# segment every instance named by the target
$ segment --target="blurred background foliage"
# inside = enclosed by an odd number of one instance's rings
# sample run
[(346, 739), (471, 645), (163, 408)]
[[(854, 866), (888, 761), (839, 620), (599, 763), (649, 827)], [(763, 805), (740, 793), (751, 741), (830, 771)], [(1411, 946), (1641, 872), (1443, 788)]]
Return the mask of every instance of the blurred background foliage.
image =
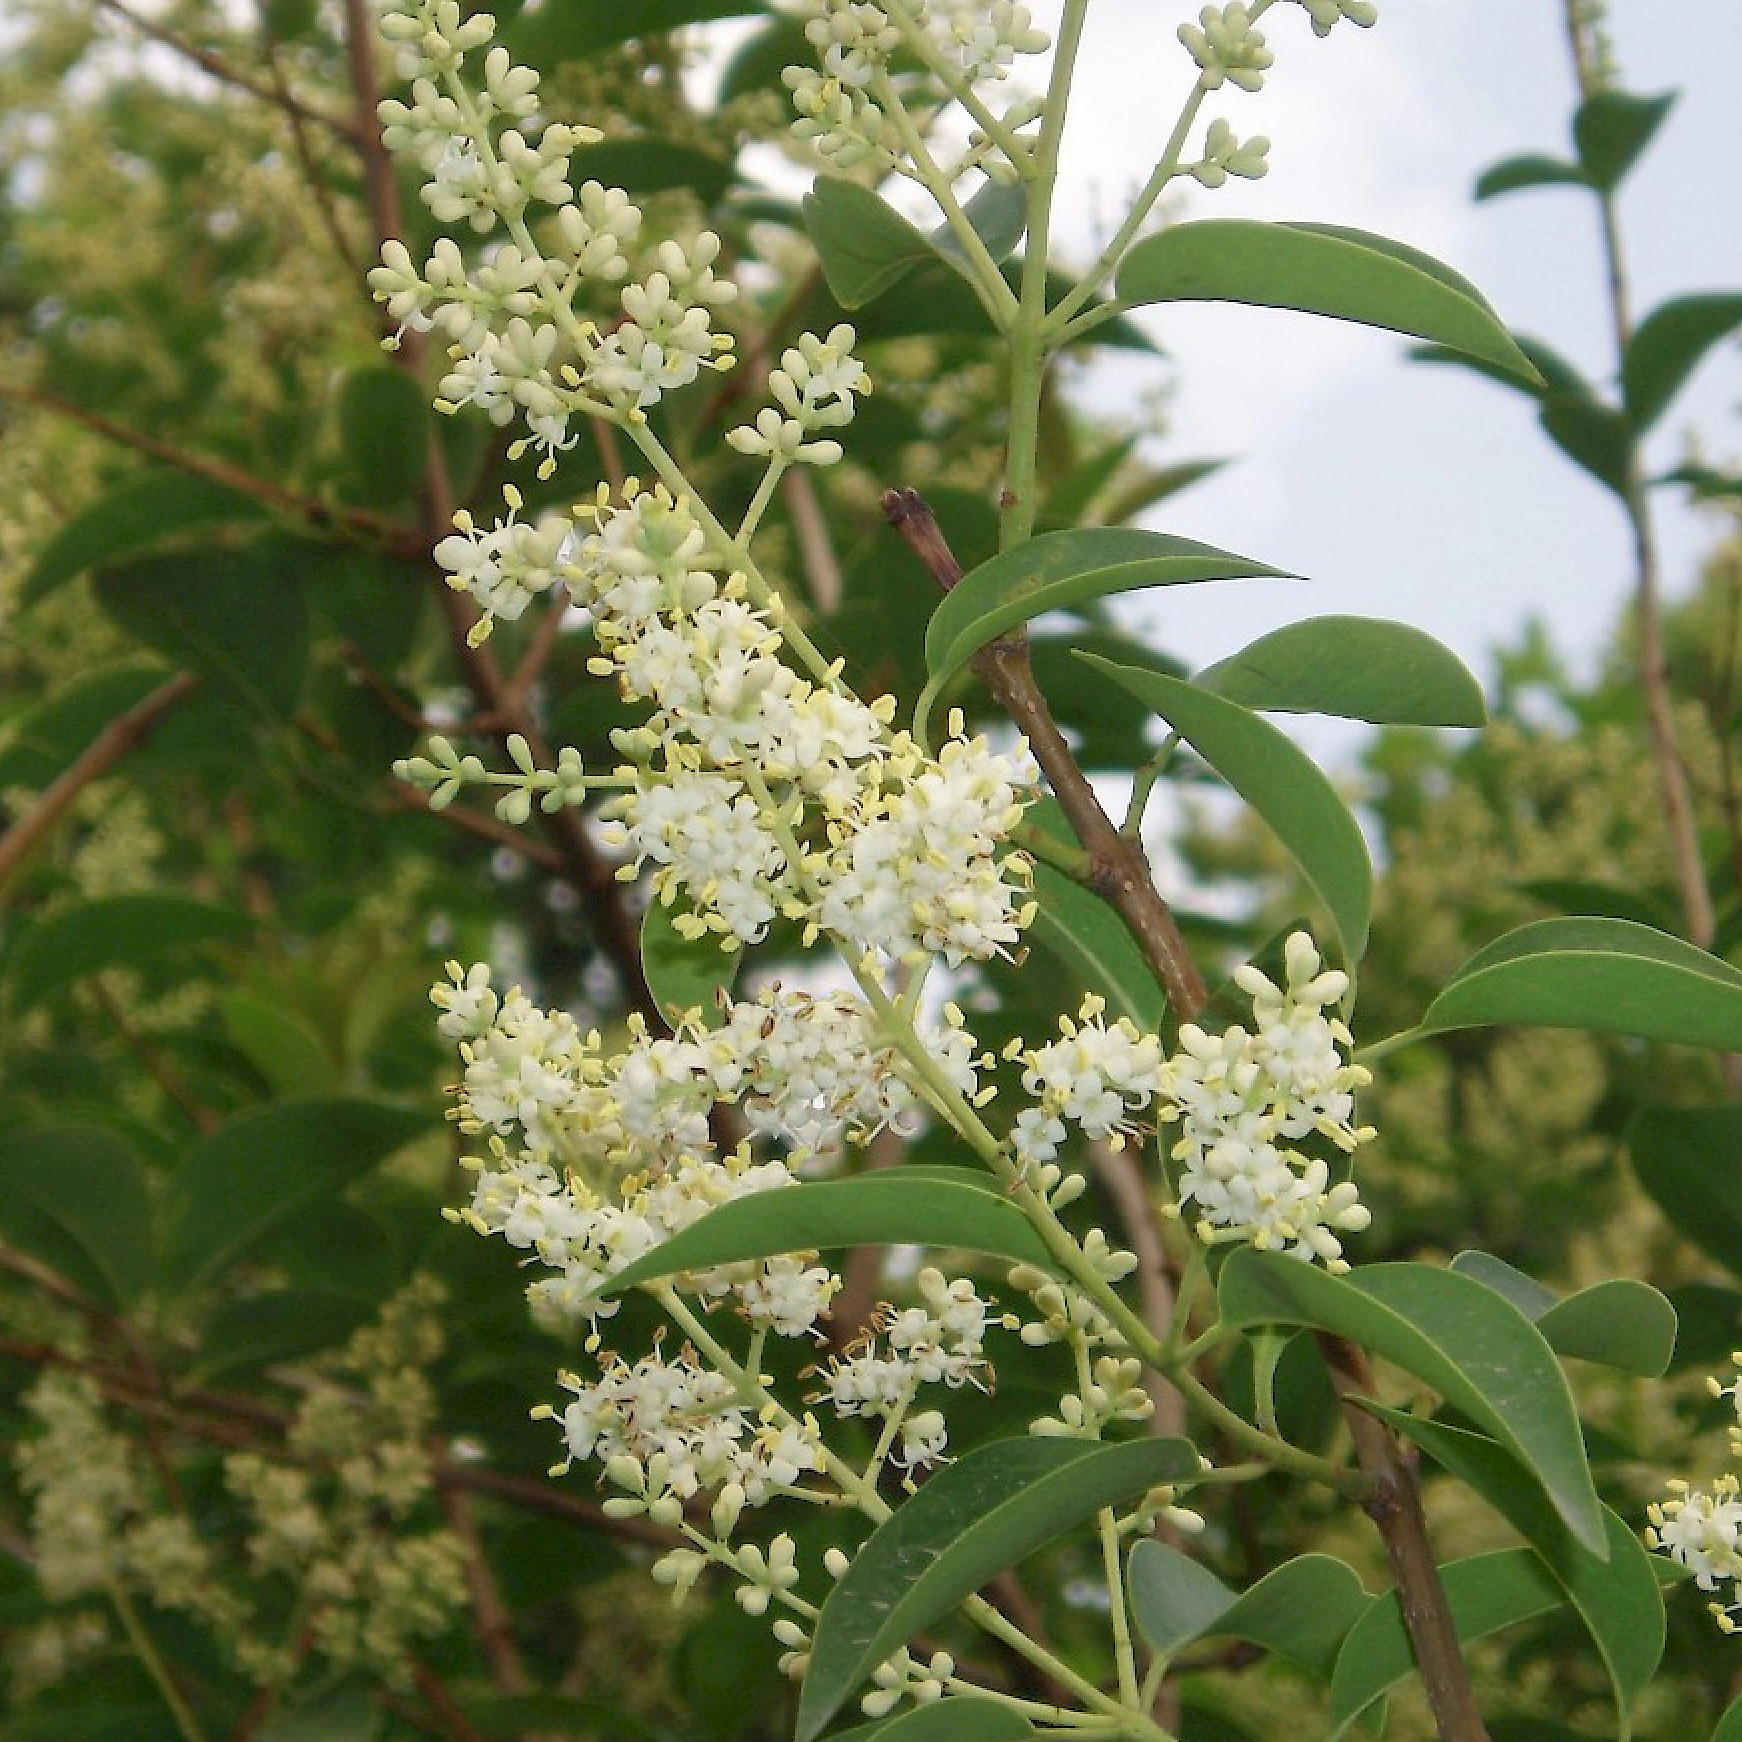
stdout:
[[(490, 515), (511, 482), (535, 509), (624, 474), (610, 431), (591, 431), (547, 484), (484, 422), (426, 410), (438, 363), (410, 341), (390, 356), (361, 279), (385, 234), (424, 256), (439, 230), (375, 147), (368, 8), (361, 1), (19, 0), (0, 30), (0, 1402), (0, 1739), (385, 1742), (415, 1737), (775, 1738), (790, 1721), (764, 1624), (704, 1595), (679, 1612), (647, 1581), (644, 1527), (606, 1523), (590, 1489), (545, 1478), (556, 1441), (525, 1418), (563, 1352), (529, 1324), (511, 1275), (437, 1214), (463, 1191), (426, 990), (444, 958), (481, 959), (606, 1028), (648, 1008), (633, 900), (573, 815), (520, 835), (464, 803), (433, 817), (386, 772), (432, 725), (491, 754), (511, 732), (603, 760), (625, 711), (558, 605), (466, 649), (467, 613), (428, 556), (459, 504)], [(1742, 1185), (1724, 1221), (1643, 1196), (1628, 1165), (1628, 1125), (1643, 1105), (1721, 1100), (1722, 1071), (1706, 1058), (1562, 1033), (1453, 1035), (1393, 1059), (1373, 1094), (1372, 1255), (1489, 1249), (1563, 1289), (1618, 1271), (1669, 1285), (1688, 1319), (1681, 1364), (1695, 1369), (1742, 1343)], [(1343, 775), (1366, 805), (1385, 879), (1360, 1004), (1364, 1038), (1406, 1027), (1474, 948), (1526, 917), (1603, 910), (1676, 928), (1674, 898), (1624, 624), (1611, 668), (1591, 685), (1569, 679), (1540, 634), (1499, 655), (1493, 728), (1476, 741), (1389, 730)], [(659, 225), (716, 228), (755, 292), (737, 318), (745, 375), (706, 381), (661, 409), (667, 442), (725, 509), (747, 498), (755, 472), (719, 441), (786, 342), (837, 320), (779, 164), (792, 26), (771, 19), (722, 67), (683, 33), (629, 40), (641, 10), (610, 0), (546, 0), (502, 10), (509, 43), (545, 74), (551, 105), (605, 129), (575, 168), (652, 197)], [(863, 688), (913, 697), (932, 583), (882, 523), (881, 491), (920, 483), (966, 566), (992, 550), (1000, 463), (1000, 366), (971, 306), (947, 284), (912, 282), (859, 319), (876, 384), (839, 469), (789, 479), (770, 527), (769, 560)], [(1737, 549), (1726, 544), (1670, 625), (1673, 675), (1729, 957), (1738, 945)], [(1204, 469), (1066, 392), (1050, 387), (1042, 464), (1048, 526), (1149, 517)], [(1201, 799), (1197, 773), (1170, 769), (1195, 936), (1223, 966), (1250, 954), (1303, 907), (1272, 846)], [(1130, 662), (1166, 660), (1109, 617), (1041, 627), (1034, 662), (1086, 764), (1115, 778), (1145, 755), (1145, 717), (1064, 657), (1085, 644)], [(1608, 1380), (1602, 1469), (1628, 1512), (1714, 1420), (1692, 1389), (1648, 1393)], [(1551, 1628), (1486, 1647), (1484, 1670), (1518, 1715), (1513, 1742), (1563, 1742), (1606, 1696), (1566, 1681)], [(1716, 1714), (1733, 1678), (1690, 1600), (1641, 1733), (1673, 1742)], [(1264, 1735), (1304, 1697), (1285, 1672), (1236, 1662), (1241, 1675), (1187, 1683), (1185, 1734), (1202, 1742)], [(1325, 1538), (1320, 1503), (1278, 1485), (1216, 1528), (1245, 1577)], [(1031, 1617), (1064, 1654), (1096, 1650), (1090, 1569), (1061, 1554), (1038, 1573)], [(1057, 1003), (1041, 957), (986, 977), (1012, 1029)], [(1014, 1355), (975, 1435), (1021, 1429), (1045, 1384)], [(1303, 1437), (1334, 1432), (1323, 1383), (1299, 1360), (1289, 1403)], [(749, 7), (674, 0), (653, 9), (672, 27)], [(1446, 1513), (1447, 1538), (1482, 1546), (1483, 1519)], [(1146, 346), (1116, 323), (1100, 342)]]

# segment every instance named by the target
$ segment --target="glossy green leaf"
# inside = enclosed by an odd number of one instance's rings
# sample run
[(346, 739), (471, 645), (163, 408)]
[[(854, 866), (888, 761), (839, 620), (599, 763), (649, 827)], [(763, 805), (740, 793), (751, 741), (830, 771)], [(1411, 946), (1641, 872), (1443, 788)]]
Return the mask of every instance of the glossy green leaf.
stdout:
[(174, 467), (153, 467), (127, 476), (72, 516), (39, 554), (22, 584), (21, 603), (34, 604), (86, 570), (149, 552), (219, 525), (258, 520), (266, 511), (256, 498)]
[(920, 1631), (961, 1603), (998, 1573), (1101, 1510), (1197, 1471), (1197, 1450), (1185, 1440), (1149, 1438), (1108, 1445), (1066, 1439), (1025, 1437), (977, 1447), (937, 1473), (870, 1536), (827, 1597), (817, 1621), (797, 1718), (797, 1742), (812, 1742), (876, 1666)]
[(1587, 878), (1542, 878), (1521, 880), (1514, 887), (1567, 917), (1606, 917), (1628, 920), (1660, 930), (1667, 929), (1671, 922), (1666, 903), (1636, 890), (1615, 884)]
[(1742, 1275), (1742, 1108), (1725, 1105), (1709, 1107), (1652, 1106), (1641, 1111), (1628, 1126), (1627, 1139), (1633, 1168), (1642, 1186), (1678, 1231), (1735, 1275)]
[(1039, 912), (1027, 935), (1063, 963), (1083, 990), (1106, 996), (1113, 1016), (1128, 1016), (1144, 1034), (1158, 1033), (1166, 1012), (1166, 996), (1123, 920), (1109, 904), (1046, 864), (1037, 864), (1033, 877)]
[[(1483, 1639), (1512, 1625), (1552, 1612), (1564, 1605), (1564, 1593), (1535, 1554), (1523, 1548), (1499, 1550), (1442, 1566), (1442, 1581), (1458, 1639), (1467, 1643)], [(1415, 1672), (1414, 1657), (1395, 1592), (1376, 1598), (1345, 1639), (1332, 1681), (1333, 1740), (1386, 1691)]]
[(1500, 161), (1482, 172), (1475, 183), (1473, 197), (1480, 202), (1510, 192), (1554, 185), (1591, 186), (1590, 178), (1580, 166), (1539, 154), (1523, 154)]
[(804, 221), (831, 293), (846, 311), (858, 310), (888, 289), (916, 267), (937, 258), (927, 236), (870, 189), (838, 176), (820, 177), (801, 203)]
[(1599, 91), (1581, 104), (1573, 119), (1573, 133), (1581, 164), (1594, 185), (1608, 192), (1617, 188), (1654, 135), (1676, 100), (1674, 91), (1650, 98), (1615, 90)]
[(1628, 418), (1635, 432), (1642, 435), (1656, 422), (1708, 351), (1742, 326), (1742, 294), (1710, 293), (1680, 296), (1655, 308), (1639, 325), (1626, 346), (1622, 370), (1623, 398)]
[(182, 955), (199, 947), (238, 944), (252, 933), (255, 922), (242, 912), (184, 896), (140, 893), (106, 897), (63, 908), (33, 929), (12, 954), (7, 973), (11, 1011), (19, 1015), (63, 987), (93, 972), (120, 967), (141, 967), (160, 958)]
[(1383, 1417), (1490, 1504), (1526, 1539), (1584, 1624), (1605, 1664), (1615, 1701), (1620, 1742), (1626, 1742), (1631, 1704), (1654, 1676), (1665, 1642), (1665, 1618), (1658, 1577), (1636, 1531), (1608, 1508), (1602, 1509), (1606, 1553), (1599, 1558), (1575, 1540), (1513, 1458), (1490, 1439), (1448, 1424), (1387, 1410)]
[(1035, 1734), (1033, 1727), (1021, 1713), (990, 1699), (962, 1696), (945, 1698), (898, 1714), (881, 1722), (832, 1735), (828, 1742), (1016, 1742)]
[(1045, 612), (1077, 606), (1136, 589), (1233, 578), (1283, 578), (1283, 571), (1185, 538), (1129, 528), (1093, 528), (1043, 534), (1002, 552), (972, 570), (941, 599), (927, 626), (925, 649), (931, 690), (937, 690), (991, 640)]
[(679, 900), (669, 905), (655, 900), (647, 909), (642, 920), (640, 943), (643, 972), (660, 1010), (673, 1022), (698, 1010), (705, 1025), (716, 1026), (724, 1017), (722, 999), (728, 995), (743, 961), (742, 949), (729, 954), (720, 948), (719, 933), (710, 933), (699, 941), (686, 938), (676, 929), (675, 919), (691, 909)]
[(570, 156), (570, 178), (577, 183), (590, 179), (635, 194), (648, 194), (677, 189), (691, 190), (705, 207), (713, 205), (733, 182), (733, 162), (707, 151), (665, 139), (637, 136), (613, 139), (575, 149)]
[(963, 1248), (1051, 1270), (1053, 1261), (1038, 1233), (992, 1176), (963, 1168), (902, 1166), (841, 1179), (808, 1182), (738, 1198), (723, 1204), (617, 1273), (606, 1292), (619, 1293), (645, 1282), (680, 1272), (794, 1252), (879, 1244)]
[(1620, 919), (1556, 918), (1532, 923), (1512, 931), (1470, 958), (1431, 1004), (1421, 1024), (1421, 1033), (1513, 1024), (1580, 1029), (1729, 1050), (1742, 1050), (1742, 971), (1666, 933)]
[(1247, 709), (1192, 684), (1085, 656), (1089, 663), (1151, 706), (1270, 826), (1325, 905), (1340, 938), (1344, 961), (1358, 963), (1366, 945), (1373, 890), (1372, 868), (1359, 824), (1325, 775), (1282, 732)]
[(1133, 1618), (1146, 1641), (1158, 1652), (1169, 1657), (1200, 1637), (1237, 1638), (1278, 1654), (1323, 1680), (1330, 1677), (1342, 1640), (1370, 1601), (1354, 1571), (1338, 1559), (1320, 1554), (1303, 1555), (1276, 1568), (1243, 1593), (1234, 1592), (1194, 1560), (1153, 1537), (1135, 1543), (1128, 1561), (1128, 1589)]
[(293, 1008), (239, 991), (229, 991), (220, 998), (219, 1007), (227, 1036), (276, 1094), (286, 1096), (332, 1094), (340, 1089), (339, 1072), (324, 1037), (307, 1018)]
[(1424, 632), (1402, 623), (1332, 614), (1289, 625), (1269, 633), (1193, 677), (1193, 683), (1253, 710), (1324, 714), (1382, 724), (1476, 726), (1485, 722), (1486, 710), (1479, 684), (1455, 654)]
[(0, 1138), (0, 1234), (10, 1245), (41, 1261), (98, 1303), (109, 1308), (129, 1307), (153, 1281), (152, 1216), (143, 1164), (130, 1146), (109, 1130), (92, 1124), (15, 1129)]
[(1549, 394), (1542, 403), (1538, 417), (1545, 432), (1566, 455), (1616, 495), (1626, 498), (1630, 480), (1634, 433), (1621, 412), (1591, 396), (1579, 394)]
[(1532, 367), (1500, 320), (1472, 284), (1435, 259), (1408, 246), (1362, 231), (1325, 225), (1244, 220), (1208, 220), (1173, 225), (1135, 244), (1117, 274), (1118, 297), (1130, 305), (1178, 301), (1225, 301), (1308, 312), (1393, 331), (1447, 347), (1532, 380)]
[(1527, 1318), (1505, 1298), (1466, 1275), (1409, 1262), (1368, 1266), (1344, 1279), (1279, 1254), (1241, 1248), (1228, 1257), (1217, 1284), (1224, 1319), (1233, 1326), (1306, 1325), (1336, 1333), (1385, 1358), (1420, 1380), (1505, 1446), (1531, 1474), (1575, 1537), (1595, 1554), (1603, 1553), (1604, 1532), (1571, 1393), (1553, 1352)]
[(355, 1099), (313, 1099), (280, 1102), (235, 1116), (197, 1143), (181, 1161), (164, 1206), (163, 1270), (170, 1282), (186, 1288), (211, 1279), (301, 1212), (332, 1195), (432, 1126), (430, 1113)]
[(1721, 1716), (1711, 1738), (1711, 1742), (1742, 1742), (1742, 1697), (1738, 1697)]
[(103, 569), (95, 578), (95, 592), (106, 613), (129, 634), (177, 664), (196, 671), (253, 710), (279, 720), (294, 711), (308, 658), (311, 631), (307, 587), (318, 562), (317, 548), (289, 541), (261, 540), (239, 550), (208, 546), (178, 554), (151, 556)]
[(339, 381), (333, 404), (353, 497), (374, 507), (386, 507), (409, 500), (422, 482), (428, 457), (432, 415), (426, 386), (406, 370), (375, 364), (349, 369)]
[(1507, 1263), (1484, 1252), (1466, 1251), (1453, 1258), (1451, 1268), (1497, 1290), (1532, 1321), (1558, 1356), (1592, 1361), (1646, 1377), (1662, 1377), (1673, 1357), (1677, 1333), (1676, 1312), (1668, 1299), (1655, 1288), (1628, 1278), (1607, 1279), (1562, 1299)]

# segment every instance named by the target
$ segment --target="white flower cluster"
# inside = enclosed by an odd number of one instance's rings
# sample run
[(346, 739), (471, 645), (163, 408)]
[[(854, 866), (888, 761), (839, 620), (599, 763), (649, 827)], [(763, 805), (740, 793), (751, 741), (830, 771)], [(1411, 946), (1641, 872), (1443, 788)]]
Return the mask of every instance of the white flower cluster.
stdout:
[(1241, 141), (1225, 120), (1218, 118), (1209, 123), (1203, 158), (1189, 169), (1189, 174), (1207, 189), (1216, 189), (1224, 185), (1230, 176), (1247, 179), (1260, 179), (1267, 173), (1269, 140), (1261, 135)]
[[(1008, 79), (1017, 55), (1038, 55), (1050, 48), (1050, 38), (1035, 25), (1029, 7), (1008, 0), (894, 0), (885, 6), (866, 0), (806, 0), (801, 8), (806, 36), (816, 52), (819, 66), (788, 66), (783, 75), (799, 117), (793, 133), (843, 170), (868, 160), (885, 169), (912, 173), (901, 152), (901, 138), (887, 110), (901, 99), (891, 78), (891, 57), (903, 47), (917, 54), (929, 74), (957, 94), (972, 93), (978, 103), (987, 100), (981, 88)], [(995, 174), (1004, 164), (985, 136), (977, 136), (964, 156), (947, 167), (951, 179), (978, 165)], [(1013, 133), (1033, 119), (1039, 108), (1030, 98), (1009, 103), (999, 120)]]
[[(1717, 1592), (1726, 1580), (1735, 1588), (1728, 1602), (1714, 1601), (1708, 1606), (1719, 1628), (1726, 1633), (1742, 1632), (1742, 1481), (1728, 1472), (1713, 1481), (1709, 1490), (1696, 1489), (1684, 1481), (1671, 1481), (1667, 1498), (1648, 1507), (1647, 1542), (1687, 1567), (1701, 1591)], [(1723, 1387), (1711, 1377), (1706, 1383), (1713, 1397), (1730, 1399), (1739, 1419), (1727, 1429), (1732, 1460), (1742, 1460), (1742, 1377)], [(1731, 1359), (1742, 1370), (1742, 1351), (1737, 1351)]]
[(1218, 89), (1227, 81), (1248, 92), (1261, 90), (1265, 71), (1275, 59), (1253, 21), (1251, 9), (1237, 0), (1225, 6), (1207, 5), (1201, 10), (1198, 25), (1181, 25), (1176, 34), (1200, 68), (1199, 87), (1206, 91)]
[(1370, 0), (1299, 0), (1310, 15), (1315, 34), (1322, 38), (1326, 36), (1337, 23), (1344, 20), (1363, 28), (1371, 27), (1377, 20), (1377, 6)]
[[(385, 144), (416, 159), (425, 174), (424, 198), (436, 217), (498, 238), (480, 261), (470, 261), (453, 239), (442, 238), (421, 268), (399, 240), (387, 241), (369, 285), (403, 328), (435, 332), (449, 343), (452, 366), (439, 387), (442, 410), (476, 404), (499, 426), (521, 417), (530, 441), (550, 457), (574, 443), (568, 424), (577, 414), (633, 417), (707, 368), (725, 367), (731, 336), (715, 330), (715, 316), (736, 297), (736, 286), (714, 274), (720, 240), (706, 230), (685, 243), (665, 239), (639, 264), (630, 258), (644, 215), (624, 191), (592, 182), (571, 186), (570, 153), (601, 136), (594, 130), (540, 121), (537, 76), (498, 45), (483, 55), (481, 82), (468, 83), (468, 60), (490, 40), (495, 22), (483, 12), (462, 20), (455, 0), (403, 0), (381, 21), (411, 95), (381, 104)], [(582, 312), (582, 293), (616, 299), (611, 317), (601, 324)]]
[(1347, 1154), (1373, 1134), (1353, 1126), (1353, 1091), (1368, 1079), (1364, 1069), (1344, 1062), (1351, 1035), (1327, 1010), (1347, 993), (1347, 976), (1325, 971), (1308, 935), (1296, 932), (1286, 941), (1286, 991), (1251, 966), (1237, 971), (1236, 982), (1253, 998), (1254, 1028), (1235, 1026), (1215, 1036), (1190, 1023), (1181, 1028), (1179, 1052), (1165, 1058), (1155, 1037), (1141, 1035), (1128, 1018), (1107, 1025), (1100, 999), (1086, 999), (1078, 1021), (1062, 1020), (1060, 1041), (1022, 1053), (1025, 1087), (1038, 1103), (1017, 1115), (1010, 1140), (1017, 1158), (1046, 1184), (1057, 1172), (1050, 1166), (1072, 1125), (1090, 1138), (1119, 1140), (1153, 1107), (1157, 1119), (1181, 1126), (1170, 1155), (1182, 1166), (1177, 1181), (1180, 1209), (1194, 1205), (1200, 1234), (1209, 1242), (1246, 1241), (1344, 1269), (1337, 1232), (1359, 1231), (1370, 1220), (1351, 1183), (1331, 1184), (1327, 1164), (1294, 1146), (1316, 1133)]

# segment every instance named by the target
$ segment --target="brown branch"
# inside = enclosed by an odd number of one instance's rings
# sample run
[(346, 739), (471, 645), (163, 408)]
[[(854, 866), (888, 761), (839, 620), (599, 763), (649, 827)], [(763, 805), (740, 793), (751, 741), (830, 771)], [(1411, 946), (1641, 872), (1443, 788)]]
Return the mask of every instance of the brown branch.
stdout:
[(0, 889), (5, 886), (62, 819), (79, 795), (147, 741), (156, 727), (197, 688), (199, 680), (188, 672), (177, 673), (145, 698), (110, 721), (83, 753), (42, 792), (33, 805), (0, 838)]
[[(973, 658), (973, 670), (1021, 730), (1090, 860), (1088, 886), (1109, 902), (1121, 916), (1165, 990), (1177, 1018), (1189, 1021), (1207, 1002), (1207, 990), (1167, 904), (1156, 889), (1141, 845), (1121, 833), (1108, 816), (1054, 721), (1031, 671), (1025, 632), (1020, 629), (992, 641)], [(915, 489), (893, 489), (883, 495), (884, 514), (947, 592), (963, 575), (927, 503)]]

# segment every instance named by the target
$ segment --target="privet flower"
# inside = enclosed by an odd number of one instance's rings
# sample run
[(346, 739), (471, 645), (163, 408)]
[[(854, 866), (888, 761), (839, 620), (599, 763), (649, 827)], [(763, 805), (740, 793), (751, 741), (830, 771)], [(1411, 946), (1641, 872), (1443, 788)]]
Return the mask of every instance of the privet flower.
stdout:
[[(1727, 1600), (1715, 1600), (1708, 1606), (1719, 1628), (1726, 1633), (1742, 1632), (1742, 1483), (1733, 1472), (1715, 1478), (1708, 1489), (1699, 1489), (1682, 1480), (1670, 1481), (1668, 1496), (1648, 1508), (1647, 1543), (1689, 1568), (1699, 1589), (1715, 1594), (1728, 1582), (1733, 1588)], [(1723, 1387), (1712, 1377), (1706, 1383), (1713, 1397), (1730, 1399), (1739, 1417), (1727, 1430), (1731, 1460), (1742, 1461), (1742, 1377)], [(1742, 1350), (1731, 1359), (1742, 1370)]]
[(1200, 68), (1200, 88), (1213, 91), (1229, 81), (1244, 91), (1255, 92), (1262, 88), (1264, 72), (1275, 60), (1261, 32), (1253, 25), (1248, 6), (1236, 2), (1223, 6), (1209, 5), (1202, 8), (1198, 26), (1181, 25), (1176, 34)]

